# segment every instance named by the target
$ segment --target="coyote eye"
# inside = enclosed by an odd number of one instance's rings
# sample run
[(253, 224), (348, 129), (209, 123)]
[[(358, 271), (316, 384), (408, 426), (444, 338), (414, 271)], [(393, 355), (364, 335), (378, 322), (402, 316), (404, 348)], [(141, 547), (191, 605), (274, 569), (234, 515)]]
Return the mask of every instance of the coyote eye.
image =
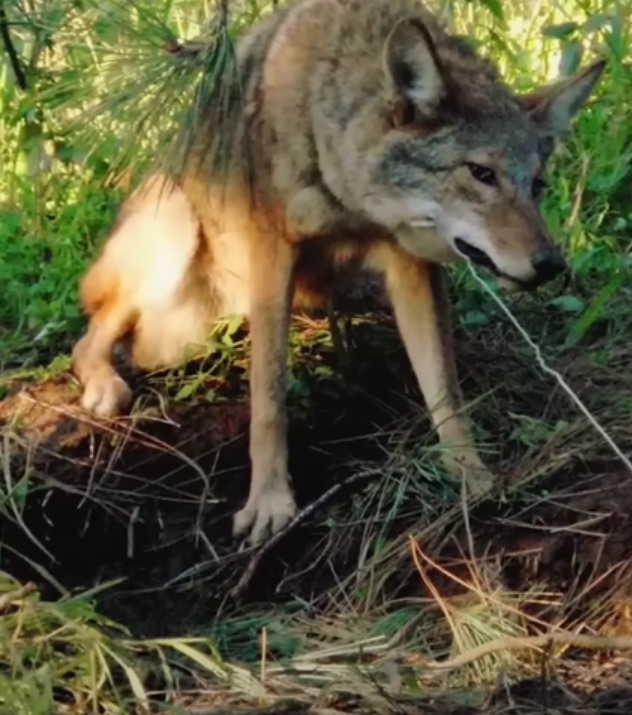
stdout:
[(532, 189), (532, 194), (534, 198), (538, 199), (546, 188), (546, 183), (542, 178), (537, 178), (533, 180)]
[(490, 168), (474, 163), (468, 163), (467, 166), (472, 176), (478, 181), (489, 186), (495, 186), (497, 182), (495, 172)]

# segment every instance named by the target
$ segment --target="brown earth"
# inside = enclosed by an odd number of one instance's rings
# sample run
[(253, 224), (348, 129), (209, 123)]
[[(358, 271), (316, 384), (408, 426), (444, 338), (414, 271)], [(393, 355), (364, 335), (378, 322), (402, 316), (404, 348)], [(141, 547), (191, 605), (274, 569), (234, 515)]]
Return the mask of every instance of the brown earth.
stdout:
[[(230, 517), (246, 496), (248, 484), (247, 433), (249, 412), (240, 363), (220, 384), (209, 378), (204, 389), (213, 389), (213, 401), (200, 392), (181, 402), (161, 398), (146, 378), (133, 377), (132, 384), (145, 401), (141, 414), (107, 423), (93, 421), (77, 407), (78, 387), (67, 372), (39, 382), (13, 381), (0, 405), (5, 475), (14, 486), (26, 477), (28, 496), (19, 523), (4, 519), (0, 538), (15, 551), (4, 553), (4, 568), (23, 580), (33, 579), (49, 588), (18, 553), (40, 564), (68, 589), (85, 589), (110, 578), (126, 577), (124, 583), (100, 596), (100, 611), (132, 626), (136, 635), (168, 635), (203, 624), (218, 613), (258, 602), (283, 603), (298, 597), (310, 602), (333, 586), (332, 573), (351, 573), (359, 551), (350, 534), (332, 538), (325, 516), (342, 512), (380, 477), (370, 476), (339, 492), (264, 556), (239, 603), (226, 596), (253, 559), (251, 550), (236, 551), (230, 536)], [(538, 583), (565, 596), (552, 606), (538, 606), (533, 613), (549, 622), (578, 622), (606, 596), (609, 608), (595, 613), (594, 626), (618, 633), (632, 633), (630, 612), (632, 539), (632, 478), (605, 449), (580, 451), (569, 456), (564, 438), (551, 437), (543, 447), (521, 455), (521, 469), (553, 463), (537, 490), (526, 487), (529, 499), (518, 496), (474, 506), (468, 516), (477, 559), (495, 565), (499, 584), (517, 592)], [(373, 326), (370, 344), (356, 331), (362, 361), (349, 376), (336, 374), (334, 354), (327, 347), (307, 351), (320, 368), (301, 371), (300, 360), (295, 370), (296, 386), (291, 396), (290, 464), (300, 505), (306, 505), (351, 473), (350, 462), (378, 465), (385, 460), (391, 426), (419, 398), (401, 347), (391, 347), (392, 325)], [(603, 662), (581, 653), (557, 662), (563, 687), (550, 673), (512, 690), (502, 689), (482, 708), (428, 700), (392, 704), (391, 712), (412, 713), (614, 713), (631, 712), (630, 663), (607, 657)], [(466, 524), (459, 515), (433, 531), (423, 546), (441, 570), (428, 570), (435, 587), (447, 597), (463, 592), (452, 576), (466, 579), (472, 558)], [(524, 382), (504, 389), (481, 419), (484, 428), (501, 430), (503, 465), (524, 449), (496, 415), (521, 411), (521, 400), (551, 417), (550, 387), (541, 384), (535, 403)], [(513, 352), (481, 356), (481, 344), (464, 341), (459, 347), (466, 392), (477, 393), (496, 360), (525, 371), (525, 357)], [(393, 596), (429, 597), (406, 552), (388, 584)], [(360, 701), (346, 705), (330, 704), (328, 712), (385, 712)], [(399, 522), (400, 540), (420, 530), (418, 515), (411, 514)], [(306, 712), (304, 704), (294, 703), (282, 712)]]

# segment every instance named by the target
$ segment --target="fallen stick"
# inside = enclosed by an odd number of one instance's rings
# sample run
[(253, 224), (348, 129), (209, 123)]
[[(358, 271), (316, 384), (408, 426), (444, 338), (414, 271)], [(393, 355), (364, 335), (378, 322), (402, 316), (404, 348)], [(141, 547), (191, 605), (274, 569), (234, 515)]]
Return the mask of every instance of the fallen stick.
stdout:
[(632, 636), (623, 635), (607, 636), (597, 636), (577, 634), (561, 631), (536, 636), (514, 637), (502, 637), (481, 645), (445, 661), (423, 661), (422, 666), (432, 670), (455, 670), (471, 663), (489, 654), (502, 650), (515, 650), (523, 648), (529, 648), (538, 649), (555, 645), (566, 645), (595, 650), (632, 650)]
[(263, 545), (253, 556), (238, 582), (229, 593), (232, 598), (239, 598), (247, 588), (264, 556), (272, 550), (283, 538), (345, 487), (355, 482), (378, 474), (380, 470), (369, 470), (371, 471), (357, 473), (335, 484), (303, 509), (285, 526), (267, 541)]
[(7, 610), (9, 606), (13, 605), (14, 603), (23, 599), (28, 595), (34, 592), (37, 589), (33, 583), (30, 582), (14, 590), (4, 593), (0, 598), (0, 614)]

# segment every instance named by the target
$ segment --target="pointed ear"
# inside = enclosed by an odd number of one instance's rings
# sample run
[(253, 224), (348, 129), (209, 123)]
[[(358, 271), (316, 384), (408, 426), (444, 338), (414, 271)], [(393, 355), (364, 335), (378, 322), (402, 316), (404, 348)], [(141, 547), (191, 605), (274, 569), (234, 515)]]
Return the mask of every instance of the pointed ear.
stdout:
[(429, 32), (421, 21), (414, 18), (406, 18), (397, 22), (387, 37), (383, 50), (383, 62), (385, 70), (396, 91), (423, 111), (432, 113), (444, 93), (444, 83), (435, 47)]
[(530, 94), (522, 96), (520, 100), (524, 108), (539, 126), (543, 134), (555, 139), (566, 130), (573, 117), (584, 104), (602, 73), (606, 64), (606, 60), (598, 60), (569, 78), (560, 81), (556, 83), (536, 90)]

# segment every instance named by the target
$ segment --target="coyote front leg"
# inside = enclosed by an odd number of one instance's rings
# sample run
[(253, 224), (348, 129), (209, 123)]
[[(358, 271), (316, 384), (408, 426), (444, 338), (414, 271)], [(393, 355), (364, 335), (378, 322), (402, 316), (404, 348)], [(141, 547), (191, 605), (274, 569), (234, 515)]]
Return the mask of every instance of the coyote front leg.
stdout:
[(462, 413), (462, 398), (455, 367), (445, 269), (441, 265), (415, 260), (398, 249), (393, 249), (385, 265), (387, 283), (399, 331), (440, 439), (446, 448), (444, 461), (451, 472), (460, 475), (464, 469), (466, 481), (474, 493), (484, 493), (493, 485), (494, 477), (481, 461), (468, 425)]
[(250, 382), (251, 414), (250, 425), (250, 452), (252, 471), (250, 490), (246, 505), (234, 517), (233, 533), (238, 536), (250, 528), (249, 540), (253, 545), (262, 542), (269, 533), (278, 531), (296, 514), (296, 508), (288, 472), (286, 393), (286, 372), (289, 326), (293, 286), (294, 249), (282, 239), (271, 235), (259, 235), (251, 243), (251, 292), (250, 325), (251, 347)]

